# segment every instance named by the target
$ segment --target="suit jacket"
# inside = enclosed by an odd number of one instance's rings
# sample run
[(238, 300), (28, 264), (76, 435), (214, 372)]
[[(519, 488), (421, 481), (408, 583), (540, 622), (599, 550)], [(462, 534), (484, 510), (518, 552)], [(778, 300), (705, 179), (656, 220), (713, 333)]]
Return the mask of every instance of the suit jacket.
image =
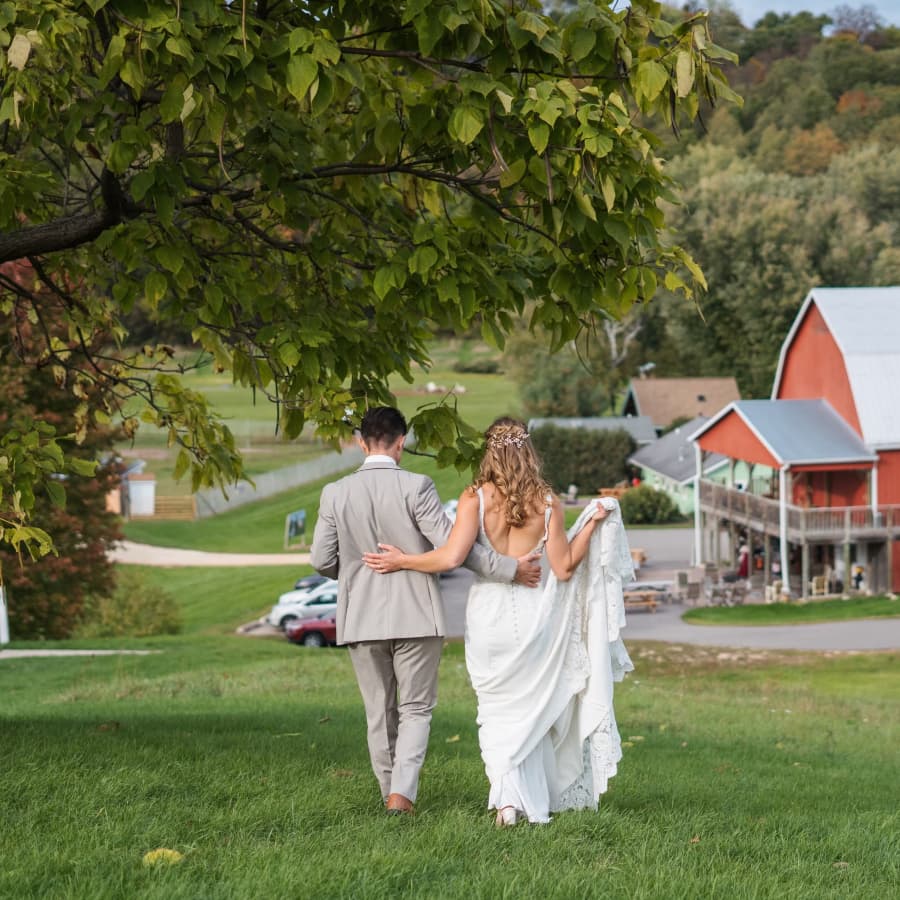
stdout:
[[(337, 643), (444, 635), (445, 628), (438, 576), (403, 570), (385, 576), (370, 569), (362, 562), (363, 553), (377, 550), (378, 543), (389, 543), (411, 553), (426, 552), (445, 543), (452, 527), (431, 479), (386, 463), (374, 462), (323, 488), (311, 554), (311, 563), (321, 574), (338, 578)], [(517, 561), (476, 544), (464, 565), (492, 580), (512, 582), (516, 572)]]

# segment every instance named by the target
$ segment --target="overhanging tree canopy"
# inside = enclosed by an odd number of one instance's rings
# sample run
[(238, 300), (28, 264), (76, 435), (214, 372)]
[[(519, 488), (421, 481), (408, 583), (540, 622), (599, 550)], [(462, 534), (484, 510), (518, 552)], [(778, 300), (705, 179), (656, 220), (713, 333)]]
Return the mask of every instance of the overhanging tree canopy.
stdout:
[[(166, 351), (149, 347), (138, 361), (95, 355), (96, 365), (73, 365), (68, 351), (102, 328), (126, 345), (118, 317), (142, 298), (163, 318), (180, 320), (235, 378), (279, 398), (284, 433), (294, 435), (310, 420), (327, 439), (339, 436), (366, 403), (388, 401), (387, 377), (427, 360), (426, 343), (433, 326), (462, 329), (480, 321), (485, 336), (499, 344), (529, 300), (530, 317), (560, 345), (596, 320), (652, 297), (659, 280), (689, 295), (703, 277), (684, 250), (664, 243), (659, 202), (671, 189), (654, 151), (655, 137), (635, 123), (638, 111), (661, 113), (669, 123), (697, 114), (700, 98), (733, 97), (715, 63), (729, 55), (711, 43), (703, 13), (675, 27), (658, 18), (660, 4), (641, 0), (617, 12), (607, 3), (583, 3), (554, 23), (534, 0), (341, 0), (31, 0), (26, 4), (0, 2), (0, 261), (25, 260), (14, 275), (0, 269), (3, 311), (23, 310), (38, 325), (51, 308), (68, 323), (69, 341), (49, 338), (34, 363), (56, 366), (60, 383), (75, 391), (86, 379), (106, 387), (106, 416), (135, 391), (148, 402), (148, 416), (185, 447), (178, 468), (192, 470), (194, 485), (241, 474), (226, 428), (164, 368)], [(447, 408), (416, 417), (420, 440), (466, 459), (473, 452)]]

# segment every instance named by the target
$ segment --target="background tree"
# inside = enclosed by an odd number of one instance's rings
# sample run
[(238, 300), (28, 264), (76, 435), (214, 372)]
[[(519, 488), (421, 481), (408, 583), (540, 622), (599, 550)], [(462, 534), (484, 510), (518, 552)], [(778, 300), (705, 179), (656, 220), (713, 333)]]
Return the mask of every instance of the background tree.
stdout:
[[(812, 177), (794, 177), (781, 173), (763, 173), (749, 160), (736, 159), (723, 147), (699, 146), (671, 166), (675, 175), (687, 185), (683, 205), (672, 210), (673, 225), (704, 266), (711, 289), (700, 305), (701, 316), (674, 297), (661, 296), (658, 311), (664, 322), (664, 336), (654, 349), (648, 349), (660, 375), (735, 375), (744, 396), (761, 397), (769, 395), (780, 346), (802, 300), (811, 287), (888, 284), (897, 241), (896, 216), (876, 198), (889, 199), (900, 187), (900, 151), (869, 148), (836, 158), (828, 172)], [(659, 353), (660, 343), (672, 352)]]
[(622, 429), (603, 431), (563, 428), (552, 425), (545, 425), (532, 430), (532, 441), (543, 462), (543, 475), (556, 492), (564, 492), (572, 482), (584, 493), (591, 494), (603, 487), (609, 487), (624, 481), (627, 476), (627, 458), (637, 448), (634, 440), (628, 432)]
[[(25, 354), (36, 341), (35, 328), (29, 321), (5, 315), (0, 320), (0, 430), (27, 435), (35, 423), (68, 437), (65, 451), (71, 462), (69, 474), (64, 478), (43, 480), (29, 503), (32, 510), (32, 526), (52, 535), (57, 552), (36, 560), (18, 555), (10, 544), (0, 543), (0, 578), (8, 590), (10, 629), (15, 639), (65, 638), (76, 628), (86, 598), (104, 596), (114, 588), (114, 568), (106, 554), (121, 537), (117, 517), (105, 510), (106, 493), (120, 484), (112, 453), (113, 443), (122, 434), (107, 425), (79, 420), (76, 409), (85, 400), (59, 388), (65, 372), (51, 366), (37, 367), (24, 364), (11, 348), (17, 345)], [(45, 459), (46, 471), (61, 468), (62, 452), (56, 444), (57, 459)], [(95, 462), (99, 457), (108, 461), (94, 472)], [(8, 519), (11, 511), (0, 505), (0, 515)], [(83, 429), (80, 442), (76, 445), (74, 436), (77, 429)], [(71, 348), (73, 356), (81, 352), (80, 348)]]
[[(654, 152), (655, 136), (635, 122), (635, 112), (656, 113), (667, 124), (696, 115), (700, 101), (732, 96), (716, 64), (729, 55), (712, 43), (703, 13), (673, 25), (659, 18), (659, 3), (639, 0), (620, 11), (613, 2), (581, 3), (554, 22), (535, 0), (408, 0), (391, 4), (375, 0), (253, 0), (239, 4), (201, 0), (35, 0), (0, 9), (0, 256), (0, 261), (28, 258), (35, 278), (29, 284), (1, 278), (3, 309), (38, 316), (40, 290), (61, 298), (70, 335), (87, 339), (99, 328), (120, 344), (128, 342), (121, 317), (143, 302), (164, 321), (178, 321), (241, 383), (266, 391), (280, 406), (282, 431), (293, 437), (310, 420), (327, 439), (345, 435), (365, 404), (390, 400), (387, 377), (426, 360), (432, 328), (464, 329), (477, 322), (488, 339), (500, 344), (529, 299), (532, 319), (560, 347), (600, 316), (622, 314), (635, 300), (651, 298), (660, 280), (690, 296), (703, 277), (686, 252), (663, 237), (659, 203), (672, 189)], [(148, 404), (148, 418), (184, 447), (177, 471), (191, 470), (194, 486), (242, 474), (230, 434), (173, 376), (112, 361), (96, 368), (90, 361), (66, 383), (93, 385), (107, 414), (122, 409), (123, 397), (138, 394)], [(414, 422), (422, 444), (456, 447), (456, 458), (470, 462), (476, 451), (450, 409), (441, 406)], [(141, 366), (161, 368), (167, 353), (150, 348)], [(41, 351), (47, 362), (66, 364), (51, 341)]]

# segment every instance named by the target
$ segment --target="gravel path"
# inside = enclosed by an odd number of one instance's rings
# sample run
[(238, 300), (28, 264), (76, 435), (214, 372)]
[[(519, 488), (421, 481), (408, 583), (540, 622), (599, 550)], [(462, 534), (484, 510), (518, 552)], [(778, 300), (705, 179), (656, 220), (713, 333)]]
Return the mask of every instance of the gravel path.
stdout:
[(160, 547), (127, 541), (122, 541), (110, 556), (117, 563), (165, 567), (231, 567), (301, 565), (308, 564), (310, 560), (309, 553), (299, 552), (263, 554), (237, 553), (227, 553)]

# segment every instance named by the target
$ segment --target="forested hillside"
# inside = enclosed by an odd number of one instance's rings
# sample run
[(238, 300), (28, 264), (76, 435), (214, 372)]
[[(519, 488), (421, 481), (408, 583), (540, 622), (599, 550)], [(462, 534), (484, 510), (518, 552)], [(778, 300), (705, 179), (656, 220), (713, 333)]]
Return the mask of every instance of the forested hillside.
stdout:
[[(900, 28), (883, 26), (870, 8), (839, 8), (834, 16), (768, 14), (751, 28), (745, 27), (727, 4), (712, 4), (713, 39), (738, 53), (741, 62), (728, 72), (733, 87), (745, 98), (743, 106), (707, 110), (703, 117), (707, 128), (667, 138), (661, 154), (670, 159), (668, 173), (682, 186), (671, 219), (677, 235), (703, 267), (710, 289), (701, 302), (702, 319), (694, 307), (663, 292), (645, 310), (634, 313), (644, 321), (621, 373), (626, 380), (642, 362), (654, 361), (656, 375), (735, 374), (746, 397), (768, 395), (781, 341), (807, 291), (813, 286), (883, 285), (900, 283)], [(686, 14), (673, 8), (668, 14), (672, 21)]]

